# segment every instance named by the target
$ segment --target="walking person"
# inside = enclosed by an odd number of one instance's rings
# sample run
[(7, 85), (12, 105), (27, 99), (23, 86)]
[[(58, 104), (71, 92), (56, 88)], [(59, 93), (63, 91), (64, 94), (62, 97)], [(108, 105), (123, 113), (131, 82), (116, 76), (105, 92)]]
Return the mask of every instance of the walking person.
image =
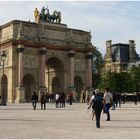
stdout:
[(112, 106), (112, 110), (115, 110), (116, 106), (117, 98), (117, 96), (115, 92), (113, 92), (112, 95), (113, 99)]
[(42, 109), (46, 110), (46, 96), (44, 92), (42, 92), (41, 101), (41, 110), (44, 110)]
[(138, 97), (137, 93), (134, 93), (134, 101), (135, 105), (137, 105)]
[(65, 100), (66, 96), (64, 92), (63, 91), (61, 97), (62, 95), (61, 99), (62, 97), (62, 107), (65, 108)]
[(34, 111), (35, 109), (36, 111), (36, 107), (38, 100), (38, 96), (35, 90), (34, 92), (31, 99)]
[(82, 90), (82, 103), (85, 103), (86, 95), (85, 90)]
[(122, 97), (120, 93), (118, 93), (118, 99), (119, 107), (121, 107), (121, 105)]
[(93, 120), (95, 113), (95, 111), (93, 105), (93, 101), (95, 97), (95, 91), (94, 91), (92, 96), (89, 102), (88, 103), (89, 107), (88, 108), (89, 110), (92, 106), (92, 118), (91, 119)]
[(56, 103), (56, 108), (60, 107), (58, 106), (59, 102), (59, 96), (60, 98), (59, 93), (56, 93), (55, 97)]
[(87, 105), (88, 105), (90, 101), (90, 97), (88, 93), (86, 101)]
[(107, 88), (105, 89), (104, 98), (104, 105), (105, 103), (104, 107), (105, 105), (105, 110), (107, 114), (107, 117), (106, 121), (110, 121), (110, 114), (109, 110), (111, 106), (112, 103), (111, 103), (113, 99), (112, 94), (110, 92), (109, 88)]
[(103, 107), (103, 99), (101, 95), (100, 94), (98, 89), (95, 90), (95, 95), (93, 99), (92, 98), (92, 103), (90, 101), (90, 104), (88, 108), (90, 108), (91, 104), (92, 104), (92, 107), (95, 112), (96, 122), (96, 127), (99, 128), (100, 128), (100, 120), (101, 114)]
[(73, 93), (71, 92), (69, 92), (68, 95), (70, 105), (72, 105), (73, 97)]

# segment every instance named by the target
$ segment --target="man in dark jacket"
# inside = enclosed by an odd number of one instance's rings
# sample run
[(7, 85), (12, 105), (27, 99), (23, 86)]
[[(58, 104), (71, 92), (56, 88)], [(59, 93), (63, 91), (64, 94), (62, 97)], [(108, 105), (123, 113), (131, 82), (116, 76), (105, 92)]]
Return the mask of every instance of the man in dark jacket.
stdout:
[(38, 96), (35, 90), (34, 92), (31, 99), (32, 101), (33, 109), (36, 110), (36, 105), (38, 101)]
[(43, 106), (44, 106), (44, 110), (46, 110), (46, 96), (44, 92), (43, 91), (41, 98), (41, 110), (43, 110)]
[(96, 127), (99, 128), (100, 128), (100, 120), (101, 114), (103, 107), (103, 99), (101, 95), (100, 94), (98, 89), (96, 89), (95, 92), (95, 97), (94, 95), (89, 104), (88, 110), (92, 105), (93, 110), (95, 111), (96, 123)]

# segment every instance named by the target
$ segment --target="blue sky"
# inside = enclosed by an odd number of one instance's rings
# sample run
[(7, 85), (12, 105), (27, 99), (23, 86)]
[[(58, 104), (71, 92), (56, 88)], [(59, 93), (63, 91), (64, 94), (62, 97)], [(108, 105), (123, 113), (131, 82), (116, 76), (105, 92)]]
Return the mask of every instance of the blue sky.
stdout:
[(112, 44), (119, 43), (128, 43), (129, 40), (135, 40), (136, 44), (136, 50), (139, 55), (140, 53), (140, 1), (86, 1), (0, 1), (0, 14), (1, 12), (0, 21), (0, 25), (15, 19), (29, 21), (27, 20), (34, 21), (33, 11), (37, 7), (40, 11), (43, 6), (48, 6), (50, 13), (54, 11), (54, 10), (58, 10), (61, 11), (62, 15), (62, 23), (66, 24), (70, 28), (80, 29), (82, 30), (91, 31), (92, 37), (92, 41), (93, 45), (97, 47), (102, 54), (104, 54), (106, 49), (105, 45), (105, 41), (108, 40), (112, 40)]

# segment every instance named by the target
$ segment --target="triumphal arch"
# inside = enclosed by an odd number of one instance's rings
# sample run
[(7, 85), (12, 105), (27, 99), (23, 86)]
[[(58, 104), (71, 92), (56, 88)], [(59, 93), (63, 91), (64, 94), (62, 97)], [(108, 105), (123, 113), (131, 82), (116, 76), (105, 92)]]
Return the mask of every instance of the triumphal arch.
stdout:
[(49, 17), (43, 17), (42, 18), (40, 14), (39, 17), (36, 17), (35, 22), (14, 20), (0, 26), (0, 48), (1, 56), (4, 51), (6, 58), (3, 62), (1, 59), (0, 72), (0, 79), (1, 84), (0, 88), (0, 92), (3, 102), (30, 102), (31, 96), (34, 90), (38, 90), (37, 91), (39, 95), (40, 91), (45, 91), (51, 93), (55, 93), (59, 90), (62, 90), (66, 92), (70, 90), (74, 93), (75, 96), (80, 96), (82, 89), (86, 89), (89, 93), (92, 88), (92, 62), (91, 60), (93, 52), (93, 46), (91, 42), (91, 36), (90, 32), (85, 31), (77, 29), (68, 28), (66, 24), (62, 24), (60, 17), (55, 23), (55, 18)]

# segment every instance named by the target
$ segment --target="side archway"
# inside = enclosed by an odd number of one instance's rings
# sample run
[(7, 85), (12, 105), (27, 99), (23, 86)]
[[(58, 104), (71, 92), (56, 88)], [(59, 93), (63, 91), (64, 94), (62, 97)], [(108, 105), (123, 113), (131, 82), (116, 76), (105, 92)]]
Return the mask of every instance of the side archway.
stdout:
[(76, 90), (77, 96), (77, 100), (80, 101), (81, 96), (81, 92), (83, 89), (83, 82), (81, 77), (77, 76), (74, 78), (74, 86)]
[(52, 91), (53, 93), (57, 93), (60, 88), (60, 81), (58, 77), (54, 77), (52, 81)]
[(7, 76), (5, 75), (3, 75), (1, 79), (1, 97), (3, 97), (4, 102), (7, 103), (8, 89), (8, 83)]
[(25, 88), (25, 98), (26, 102), (30, 102), (31, 101), (31, 97), (33, 92), (35, 89), (35, 82), (36, 84), (34, 77), (30, 74), (26, 74), (23, 78), (23, 85)]

